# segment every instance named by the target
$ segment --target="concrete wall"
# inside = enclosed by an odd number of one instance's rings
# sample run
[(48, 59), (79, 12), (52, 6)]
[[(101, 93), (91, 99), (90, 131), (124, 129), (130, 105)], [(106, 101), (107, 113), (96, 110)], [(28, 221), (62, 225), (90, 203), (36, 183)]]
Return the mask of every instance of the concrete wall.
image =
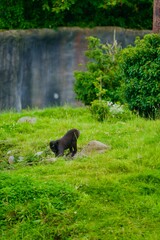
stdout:
[(86, 36), (94, 36), (100, 38), (103, 43), (109, 42), (109, 43), (113, 42), (114, 30), (116, 33), (116, 40), (124, 47), (129, 44), (133, 44), (136, 36), (140, 36), (141, 37), (148, 33), (152, 32), (148, 30), (144, 31), (128, 30), (120, 28), (108, 27), (98, 27), (91, 29), (83, 29), (75, 27), (76, 28), (60, 28), (57, 30), (42, 29), (30, 30), (21, 30), (1, 31), (0, 34), (0, 110), (13, 109), (19, 111), (23, 108), (31, 107), (37, 107), (41, 108), (50, 106), (68, 104), (75, 105), (76, 103), (73, 87), (74, 79), (73, 72), (79, 69), (78, 64), (85, 64), (86, 60), (84, 53), (86, 51), (87, 45)]

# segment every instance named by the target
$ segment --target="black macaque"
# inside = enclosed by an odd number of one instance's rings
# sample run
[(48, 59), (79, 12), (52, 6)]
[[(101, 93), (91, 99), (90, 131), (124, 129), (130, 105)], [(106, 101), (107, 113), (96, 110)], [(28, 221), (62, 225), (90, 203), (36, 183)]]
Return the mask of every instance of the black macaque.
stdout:
[(76, 153), (77, 151), (77, 140), (80, 134), (79, 130), (75, 129), (72, 129), (68, 131), (63, 137), (59, 139), (54, 141), (50, 141), (50, 146), (51, 150), (55, 153), (55, 157), (59, 157), (64, 155), (64, 151), (68, 149), (71, 151), (66, 155), (72, 154), (71, 155), (72, 158)]

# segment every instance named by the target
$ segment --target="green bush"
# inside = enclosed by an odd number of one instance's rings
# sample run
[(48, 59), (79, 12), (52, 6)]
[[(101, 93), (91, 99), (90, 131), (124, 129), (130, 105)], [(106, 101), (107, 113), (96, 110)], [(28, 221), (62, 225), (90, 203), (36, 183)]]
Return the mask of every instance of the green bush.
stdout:
[(155, 119), (160, 111), (160, 35), (156, 34), (146, 34), (143, 39), (137, 38), (135, 42), (135, 46), (129, 46), (122, 51), (122, 68), (124, 72), (125, 78), (125, 97), (129, 105), (129, 107), (132, 111), (136, 111), (139, 115), (143, 117)]
[(95, 119), (101, 122), (105, 120), (106, 119), (108, 114), (109, 114), (109, 110), (108, 103), (106, 101), (102, 100), (94, 100), (91, 105), (90, 109), (91, 113)]
[(89, 60), (86, 65), (87, 71), (77, 71), (74, 73), (75, 79), (76, 77), (74, 88), (78, 100), (80, 100), (86, 105), (91, 105), (91, 101), (92, 102), (97, 99), (101, 99), (114, 102), (122, 101), (121, 87), (122, 77), (120, 70), (119, 72), (119, 67), (118, 58), (121, 52), (121, 48), (115, 40), (113, 44), (102, 44), (98, 38), (92, 37), (88, 37), (88, 51), (85, 53)]
[(127, 105), (122, 105), (118, 103), (114, 103), (103, 100), (95, 100), (91, 103), (90, 110), (93, 117), (94, 118), (100, 122), (101, 122), (107, 119), (110, 121), (112, 121), (115, 119), (117, 119), (125, 121), (133, 118), (134, 116), (130, 110), (129, 110)]
[(74, 89), (76, 94), (76, 98), (86, 105), (90, 105), (92, 101), (96, 100), (97, 90), (94, 85), (94, 76), (92, 75), (88, 72), (80, 72), (76, 71), (74, 74), (75, 78)]
[(128, 109), (128, 105), (126, 104), (122, 105), (118, 103), (114, 103), (114, 104), (110, 102), (108, 102), (109, 110), (109, 116), (110, 120), (117, 119), (124, 121), (131, 119), (132, 119), (136, 116)]

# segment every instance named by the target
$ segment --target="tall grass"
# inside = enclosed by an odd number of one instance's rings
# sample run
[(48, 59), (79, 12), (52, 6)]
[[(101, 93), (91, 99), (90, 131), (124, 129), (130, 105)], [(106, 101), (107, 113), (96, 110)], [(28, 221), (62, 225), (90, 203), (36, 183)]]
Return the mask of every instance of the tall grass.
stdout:
[[(66, 106), (41, 110), (35, 109), (19, 113), (9, 112), (0, 114), (0, 163), (1, 167), (0, 180), (0, 215), (1, 239), (24, 239), (28, 240), (51, 239), (77, 240), (82, 239), (92, 240), (121, 239), (147, 239), (158, 240), (160, 235), (160, 199), (160, 120), (152, 121), (134, 117), (127, 119), (109, 119), (101, 123), (93, 119), (87, 108), (71, 108)], [(109, 145), (111, 149), (102, 154), (94, 154), (69, 160), (61, 157), (54, 163), (45, 160), (54, 157), (48, 146), (49, 141), (60, 137), (68, 130), (73, 127), (79, 129), (81, 133), (78, 143), (78, 152), (91, 140), (97, 140)], [(38, 118), (35, 124), (17, 122), (21, 116), (30, 116)], [(8, 164), (8, 159), (11, 154), (15, 159), (15, 164)], [(44, 152), (39, 156), (34, 155), (40, 151)]]

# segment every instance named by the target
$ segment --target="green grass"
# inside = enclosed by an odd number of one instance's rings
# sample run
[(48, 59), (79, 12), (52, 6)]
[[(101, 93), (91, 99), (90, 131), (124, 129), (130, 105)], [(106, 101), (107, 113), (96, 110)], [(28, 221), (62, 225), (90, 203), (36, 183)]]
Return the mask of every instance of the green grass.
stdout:
[[(1, 168), (0, 179), (0, 218), (1, 239), (30, 240), (48, 239), (63, 240), (90, 240), (131, 239), (160, 240), (160, 140), (160, 120), (152, 121), (132, 116), (128, 119), (109, 119), (104, 122), (100, 123), (93, 119), (87, 108), (72, 108), (66, 106), (41, 110), (30, 110), (19, 113), (9, 112), (0, 114), (0, 164)], [(78, 140), (78, 152), (91, 140), (97, 140), (112, 146), (111, 150), (101, 154), (93, 154), (87, 157), (79, 157), (73, 160), (67, 160), (61, 157), (54, 164), (44, 160), (54, 157), (48, 146), (50, 140), (61, 137), (69, 128), (78, 128), (81, 134)], [(17, 123), (18, 119), (23, 116), (37, 117), (37, 122), (33, 124), (25, 123)], [(15, 164), (8, 165), (8, 159), (11, 154), (15, 157)], [(35, 156), (35, 152), (43, 151), (42, 156)], [(23, 161), (19, 161), (19, 157), (23, 157)]]

